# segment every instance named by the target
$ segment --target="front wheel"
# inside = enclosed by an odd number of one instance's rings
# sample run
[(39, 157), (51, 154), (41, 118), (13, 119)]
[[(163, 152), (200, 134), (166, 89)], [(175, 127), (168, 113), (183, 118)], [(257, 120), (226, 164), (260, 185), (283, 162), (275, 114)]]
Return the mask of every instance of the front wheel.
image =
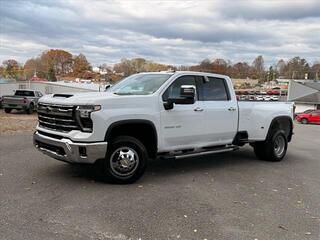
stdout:
[(4, 109), (5, 113), (11, 113), (12, 109), (8, 108), (6, 108)]
[(284, 157), (286, 155), (288, 144), (287, 138), (283, 130), (277, 130), (265, 141), (256, 143), (253, 145), (255, 154), (259, 159), (276, 162), (277, 161), (281, 161)]
[(308, 120), (306, 119), (302, 119), (301, 122), (303, 124), (308, 124)]
[(26, 109), (27, 114), (29, 114), (33, 113), (34, 109), (34, 104), (32, 103), (31, 102), (28, 109)]
[(114, 182), (119, 183), (132, 183), (138, 180), (143, 174), (146, 168), (147, 164), (148, 157), (147, 152), (143, 144), (137, 139), (133, 137), (127, 136), (120, 136), (111, 141), (108, 147), (107, 153), (105, 158), (100, 164), (99, 168), (100, 174), (105, 180)]

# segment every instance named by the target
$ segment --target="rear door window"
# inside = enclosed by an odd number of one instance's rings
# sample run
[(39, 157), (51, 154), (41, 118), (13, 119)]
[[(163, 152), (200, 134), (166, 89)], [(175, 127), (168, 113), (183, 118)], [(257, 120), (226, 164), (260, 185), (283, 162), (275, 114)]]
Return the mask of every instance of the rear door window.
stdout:
[(208, 77), (206, 82), (204, 78), (203, 77), (203, 81), (201, 81), (201, 86), (199, 90), (199, 97), (201, 101), (226, 101), (230, 100), (230, 96), (227, 85), (225, 79), (221, 78), (209, 77)]

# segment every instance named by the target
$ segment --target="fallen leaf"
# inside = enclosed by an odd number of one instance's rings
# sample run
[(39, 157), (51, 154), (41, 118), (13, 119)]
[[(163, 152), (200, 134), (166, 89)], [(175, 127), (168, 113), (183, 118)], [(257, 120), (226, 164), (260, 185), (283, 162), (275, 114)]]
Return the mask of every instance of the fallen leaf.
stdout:
[(288, 228), (284, 227), (286, 226), (280, 225), (279, 224), (278, 228), (288, 231)]

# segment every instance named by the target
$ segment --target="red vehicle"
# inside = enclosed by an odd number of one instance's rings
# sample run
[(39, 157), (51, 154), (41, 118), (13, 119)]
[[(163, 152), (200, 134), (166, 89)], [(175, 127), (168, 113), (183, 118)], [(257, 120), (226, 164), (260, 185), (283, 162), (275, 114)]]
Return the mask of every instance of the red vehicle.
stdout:
[(302, 113), (297, 115), (296, 118), (297, 121), (303, 123), (301, 124), (314, 123), (320, 123), (320, 110), (315, 110), (317, 111), (313, 111), (309, 113)]
[(276, 90), (268, 90), (267, 93), (267, 95), (280, 95), (280, 91)]

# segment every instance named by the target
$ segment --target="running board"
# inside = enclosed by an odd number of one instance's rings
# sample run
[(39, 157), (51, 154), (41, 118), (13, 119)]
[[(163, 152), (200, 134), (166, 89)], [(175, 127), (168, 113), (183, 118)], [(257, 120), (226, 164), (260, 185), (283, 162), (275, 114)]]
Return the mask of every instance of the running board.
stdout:
[(163, 158), (169, 158), (178, 159), (192, 157), (202, 156), (211, 154), (220, 153), (228, 152), (238, 150), (239, 148), (238, 146), (234, 146), (232, 147), (220, 148), (218, 149), (202, 151), (188, 153), (176, 155), (174, 155), (160, 156)]

